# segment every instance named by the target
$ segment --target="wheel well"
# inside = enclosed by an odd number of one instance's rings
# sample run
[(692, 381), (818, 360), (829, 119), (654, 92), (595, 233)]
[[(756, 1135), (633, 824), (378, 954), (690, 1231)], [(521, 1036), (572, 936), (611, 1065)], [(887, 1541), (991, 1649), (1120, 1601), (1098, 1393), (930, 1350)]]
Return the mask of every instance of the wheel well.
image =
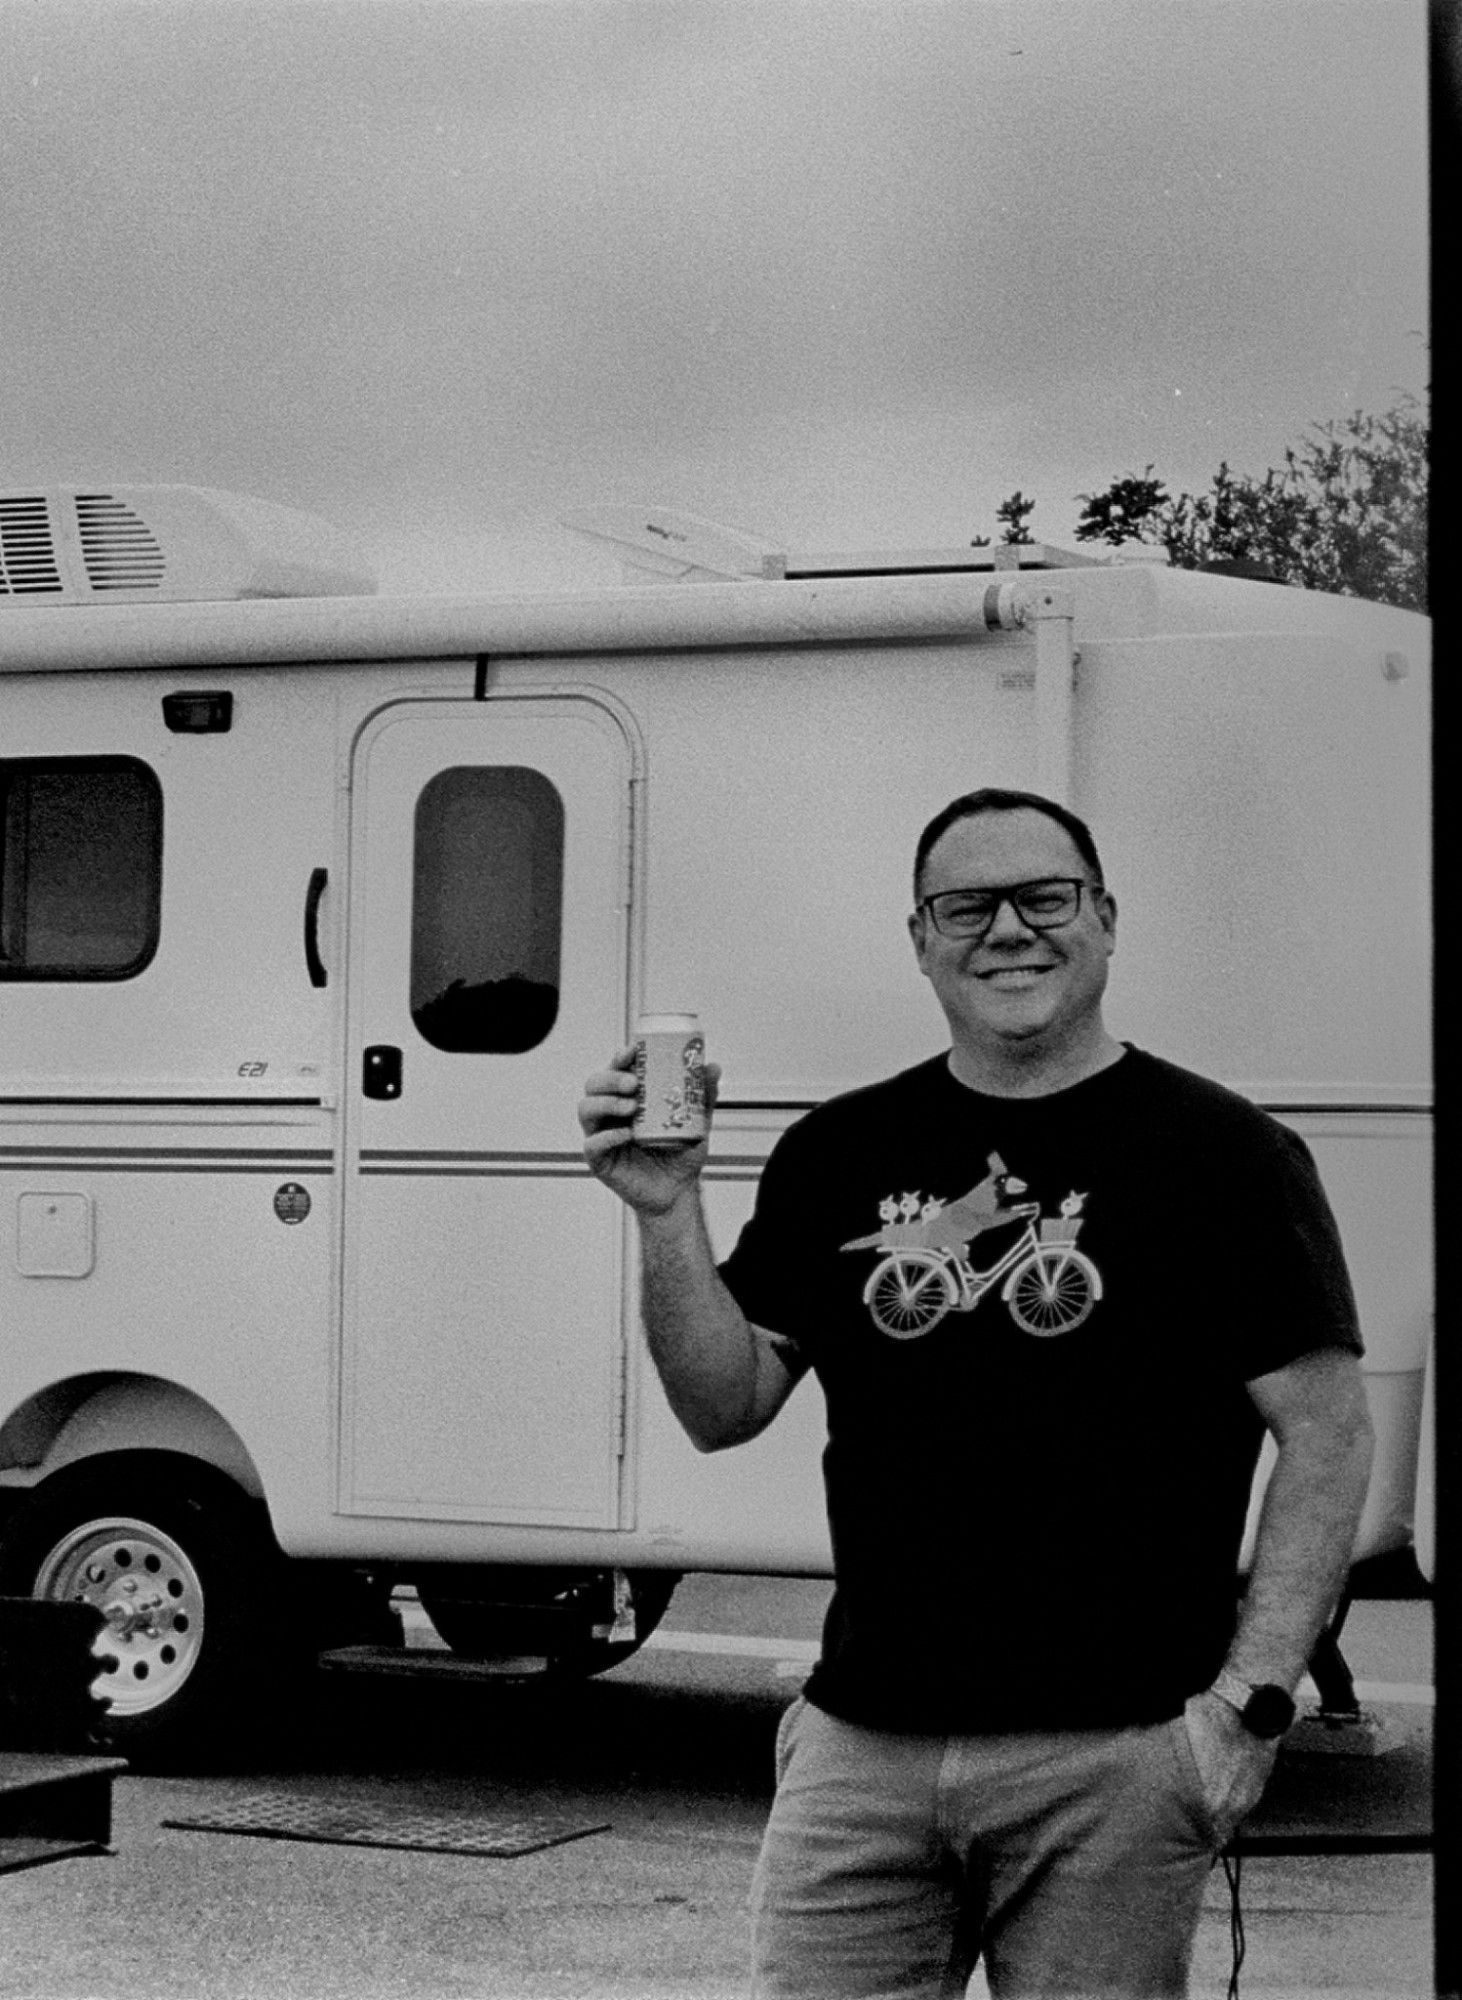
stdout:
[(159, 1451), (201, 1461), (223, 1474), (254, 1499), (263, 1499), (263, 1482), (242, 1440), (219, 1412), (194, 1392), (160, 1378), (137, 1374), (109, 1373), (71, 1378), (48, 1386), (19, 1406), (0, 1427), (0, 1469), (25, 1475), (10, 1486), (35, 1484), (61, 1468), (101, 1454), (122, 1451)]

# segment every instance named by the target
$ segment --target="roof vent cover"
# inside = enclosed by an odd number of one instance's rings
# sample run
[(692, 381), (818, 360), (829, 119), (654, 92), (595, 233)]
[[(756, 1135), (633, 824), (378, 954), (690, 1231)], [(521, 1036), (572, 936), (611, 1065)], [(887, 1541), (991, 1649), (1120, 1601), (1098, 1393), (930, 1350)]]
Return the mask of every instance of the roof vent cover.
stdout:
[(111, 484), (0, 490), (0, 606), (200, 601), (369, 594), (378, 586), (356, 543), (318, 517), (242, 494), (192, 486)]
[(63, 588), (44, 494), (0, 494), (0, 597), (60, 594)]
[(159, 590), (164, 579), (167, 565), (160, 544), (140, 515), (112, 494), (79, 492), (75, 497), (76, 524), (87, 580), (95, 592)]

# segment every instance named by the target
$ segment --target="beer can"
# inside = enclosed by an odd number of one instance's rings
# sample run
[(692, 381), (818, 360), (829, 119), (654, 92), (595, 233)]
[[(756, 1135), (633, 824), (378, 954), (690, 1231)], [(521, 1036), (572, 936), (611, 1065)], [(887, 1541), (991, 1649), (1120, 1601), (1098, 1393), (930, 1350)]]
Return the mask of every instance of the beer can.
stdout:
[(634, 1059), (639, 1101), (631, 1129), (637, 1142), (648, 1147), (667, 1147), (700, 1140), (707, 1130), (703, 1037), (694, 1014), (642, 1015), (635, 1026)]

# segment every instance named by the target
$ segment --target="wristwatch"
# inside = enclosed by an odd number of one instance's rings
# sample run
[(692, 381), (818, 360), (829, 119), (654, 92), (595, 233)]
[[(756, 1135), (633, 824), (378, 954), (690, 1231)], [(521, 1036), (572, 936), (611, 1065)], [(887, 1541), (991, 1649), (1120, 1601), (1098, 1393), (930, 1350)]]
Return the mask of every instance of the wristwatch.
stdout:
[(1296, 1718), (1296, 1704), (1285, 1688), (1273, 1683), (1253, 1684), (1225, 1669), (1219, 1673), (1209, 1690), (1238, 1712), (1246, 1729), (1257, 1738), (1268, 1741), (1284, 1736)]

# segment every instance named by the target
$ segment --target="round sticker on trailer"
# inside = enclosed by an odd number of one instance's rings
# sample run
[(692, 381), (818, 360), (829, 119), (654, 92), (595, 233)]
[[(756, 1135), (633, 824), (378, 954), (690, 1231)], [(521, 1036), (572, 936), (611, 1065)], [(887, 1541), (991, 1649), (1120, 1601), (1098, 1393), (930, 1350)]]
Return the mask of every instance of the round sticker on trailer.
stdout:
[(311, 1198), (308, 1192), (301, 1184), (287, 1183), (278, 1188), (274, 1196), (274, 1210), (279, 1219), (286, 1224), (296, 1224), (302, 1222), (311, 1211)]

